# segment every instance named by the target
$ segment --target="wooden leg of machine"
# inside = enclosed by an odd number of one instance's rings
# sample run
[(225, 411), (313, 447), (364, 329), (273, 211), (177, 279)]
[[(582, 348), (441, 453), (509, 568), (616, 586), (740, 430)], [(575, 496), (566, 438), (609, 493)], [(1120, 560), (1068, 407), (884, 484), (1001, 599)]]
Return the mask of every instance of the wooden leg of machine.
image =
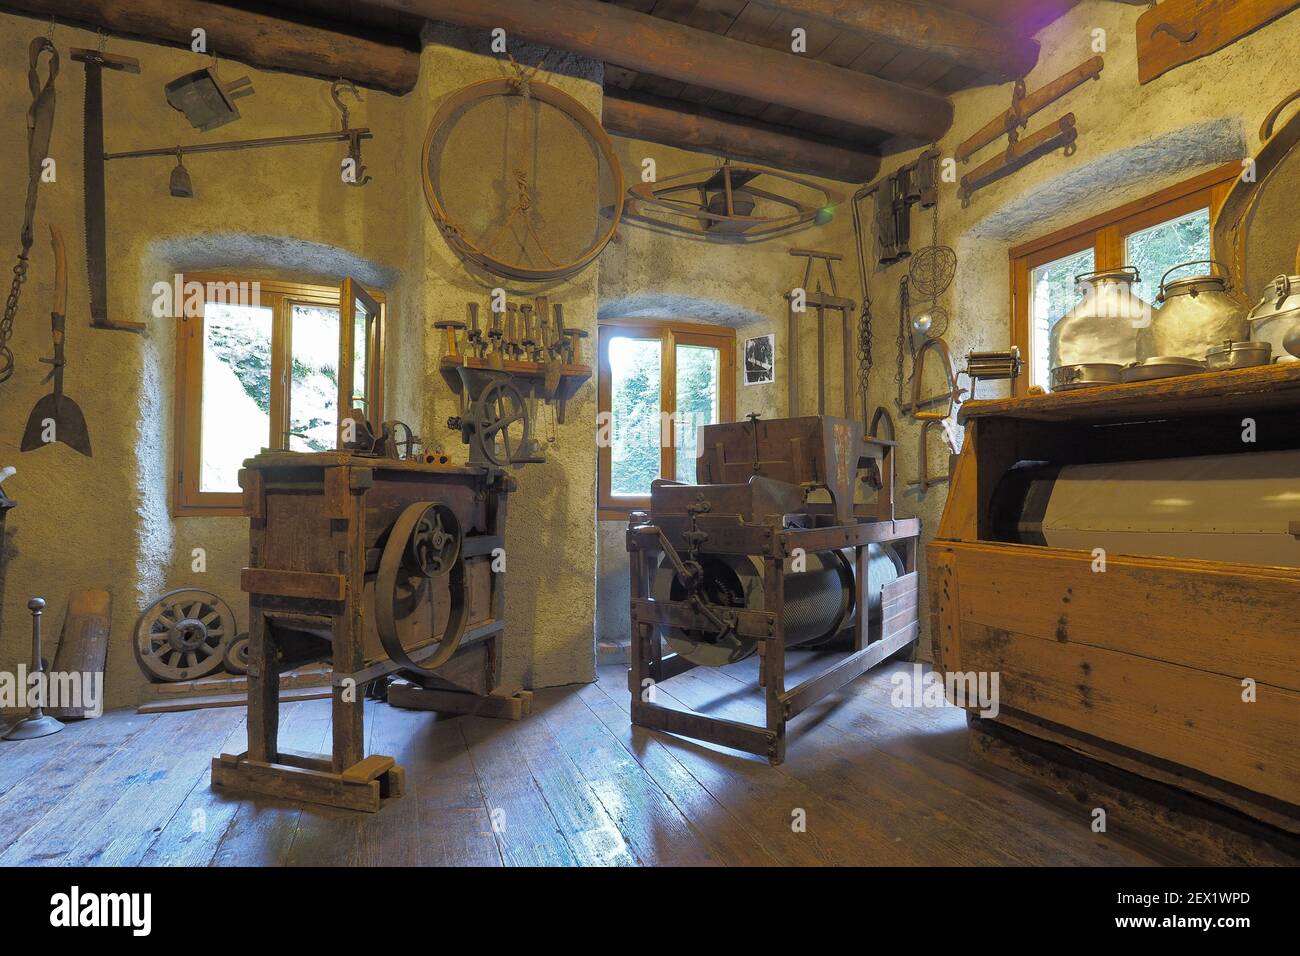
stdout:
[(767, 757), (774, 767), (784, 761), (785, 743), (786, 706), (783, 699), (785, 694), (785, 638), (782, 620), (784, 596), (784, 559), (779, 557), (765, 557), (764, 598), (764, 609), (775, 616), (772, 638), (760, 645), (765, 649), (761, 668), (766, 696), (766, 727), (774, 736)]
[(274, 639), (258, 604), (252, 603), (250, 609), (249, 665), (247, 674), (248, 714), (247, 718), (248, 752), (252, 760), (271, 761), (278, 750), (279, 671), (275, 659)]
[[(354, 682), (341, 682), (332, 688), (332, 755), (281, 750), (278, 745), (278, 660), (274, 633), (257, 603), (251, 604), (249, 682), (249, 750), (236, 756), (224, 753), (213, 759), (211, 771), (212, 786), (225, 790), (256, 793), (293, 800), (373, 812), (379, 810), (382, 799), (400, 797), (404, 790), (404, 772), (390, 756), (364, 754), (364, 693)], [(360, 608), (345, 601), (341, 612), (333, 616), (332, 658), (336, 672), (356, 673), (364, 664), (359, 633)]]

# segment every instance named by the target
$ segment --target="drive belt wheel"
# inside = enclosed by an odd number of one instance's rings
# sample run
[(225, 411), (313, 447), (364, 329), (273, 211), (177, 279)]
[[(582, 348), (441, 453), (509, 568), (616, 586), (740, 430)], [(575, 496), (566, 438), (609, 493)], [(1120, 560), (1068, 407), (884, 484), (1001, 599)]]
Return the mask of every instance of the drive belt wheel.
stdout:
[[(380, 642), (389, 658), (416, 675), (430, 676), (454, 655), (464, 635), (468, 610), (465, 562), (461, 555), (461, 528), (452, 510), (437, 502), (417, 502), (406, 506), (392, 527), (382, 552), (375, 584), (375, 619)], [(431, 579), (447, 576), (450, 602), (448, 621), (436, 652), (422, 663), (415, 662), (403, 646), (397, 631), (395, 612), (399, 586), (414, 577)]]

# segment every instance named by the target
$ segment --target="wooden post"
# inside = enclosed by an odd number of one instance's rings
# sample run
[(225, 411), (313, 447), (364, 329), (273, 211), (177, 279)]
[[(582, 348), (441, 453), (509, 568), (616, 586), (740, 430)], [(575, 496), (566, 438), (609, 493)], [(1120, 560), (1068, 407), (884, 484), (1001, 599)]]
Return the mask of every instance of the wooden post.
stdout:
[(774, 540), (772, 550), (777, 553), (764, 557), (764, 610), (775, 616), (773, 634), (765, 643), (765, 653), (762, 660), (766, 698), (766, 727), (776, 735), (768, 758), (774, 766), (783, 762), (785, 753), (785, 704), (782, 699), (785, 692), (785, 638), (783, 620), (784, 588), (784, 561), (781, 548)]
[[(333, 616), (332, 650), (334, 673), (358, 673), (365, 665), (362, 643), (363, 625), (364, 563), (350, 558), (365, 553), (365, 511), (360, 506), (361, 499), (352, 488), (350, 464), (339, 469), (345, 491), (347, 516), (333, 535), (338, 545), (338, 573), (347, 576), (346, 596), (341, 611)], [(365, 757), (363, 688), (354, 684), (347, 686), (334, 685), (332, 700), (333, 772), (340, 773), (358, 763)]]
[(248, 705), (248, 754), (251, 760), (274, 762), (278, 751), (278, 725), (279, 675), (273, 639), (259, 602), (255, 598), (250, 604), (249, 662), (247, 675)]

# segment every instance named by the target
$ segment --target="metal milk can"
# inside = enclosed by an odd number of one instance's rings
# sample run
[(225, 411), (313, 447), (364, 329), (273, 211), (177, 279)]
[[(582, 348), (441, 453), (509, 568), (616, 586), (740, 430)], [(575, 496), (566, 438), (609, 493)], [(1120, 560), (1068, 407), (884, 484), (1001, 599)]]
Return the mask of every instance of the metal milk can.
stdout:
[(1049, 340), (1049, 356), (1054, 388), (1058, 381), (1072, 381), (1068, 371), (1078, 366), (1095, 365), (1124, 366), (1139, 360), (1139, 335), (1149, 332), (1153, 310), (1133, 289), (1133, 284), (1141, 278), (1138, 271), (1130, 266), (1116, 270), (1080, 274), (1076, 279), (1076, 289), (1083, 293), (1084, 298), (1052, 327)]
[[(1250, 326), (1246, 319), (1246, 309), (1233, 297), (1230, 280), (1220, 264), (1213, 260), (1199, 260), (1182, 263), (1167, 271), (1162, 278), (1150, 332), (1152, 354), (1156, 356), (1178, 356), (1205, 362), (1208, 350), (1222, 346), (1225, 341), (1242, 342), (1250, 340)], [(1202, 264), (1217, 266), (1225, 273), (1189, 276), (1169, 281), (1169, 275), (1185, 266)]]
[[(1300, 331), (1300, 275), (1283, 276), (1276, 277), (1266, 290), (1262, 299), (1249, 313), (1250, 338), (1256, 341), (1271, 343), (1274, 356), (1286, 355), (1288, 338), (1294, 338)], [(1296, 270), (1300, 273), (1300, 262)]]

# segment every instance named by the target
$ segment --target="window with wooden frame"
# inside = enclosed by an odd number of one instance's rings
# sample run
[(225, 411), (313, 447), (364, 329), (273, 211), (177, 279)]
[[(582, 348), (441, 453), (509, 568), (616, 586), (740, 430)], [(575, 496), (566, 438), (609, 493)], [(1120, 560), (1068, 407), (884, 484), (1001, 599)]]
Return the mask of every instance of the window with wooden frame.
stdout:
[[(1027, 372), (1016, 380), (1015, 394), (1024, 395), (1031, 385), (1049, 387), (1048, 344), (1052, 326), (1080, 300), (1074, 278), (1080, 274), (1132, 266), (1138, 268), (1142, 280), (1133, 287), (1135, 292), (1154, 307), (1163, 274), (1183, 262), (1210, 259), (1213, 219), (1242, 167), (1235, 162), (1010, 250), (1012, 344), (1020, 348)], [(1202, 263), (1200, 270), (1190, 267), (1170, 277), (1204, 274), (1210, 267)]]
[[(269, 447), (308, 452), (338, 448), (340, 409), (361, 408), (371, 425), (382, 421), (384, 296), (347, 279), (338, 287), (210, 274), (186, 274), (183, 287), (188, 305), (178, 320), (175, 401), (175, 463), (173, 509), (175, 516), (242, 514), (238, 472), (244, 460)], [(340, 302), (349, 303), (350, 320), (340, 323)], [(195, 298), (202, 288), (202, 313)]]
[(651, 480), (662, 477), (694, 484), (698, 426), (735, 419), (735, 330), (663, 320), (619, 319), (600, 322), (598, 332), (598, 499), (600, 519), (624, 518), (630, 510), (648, 507)]

